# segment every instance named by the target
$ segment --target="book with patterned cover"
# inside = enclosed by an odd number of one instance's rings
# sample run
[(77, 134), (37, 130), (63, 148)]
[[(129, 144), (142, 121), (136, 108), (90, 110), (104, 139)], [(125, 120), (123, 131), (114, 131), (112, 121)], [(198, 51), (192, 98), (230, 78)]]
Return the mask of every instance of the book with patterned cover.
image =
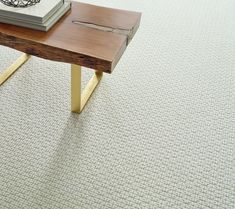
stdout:
[(63, 15), (71, 9), (71, 4), (70, 2), (66, 2), (45, 22), (43, 23), (34, 23), (27, 21), (23, 21), (16, 18), (10, 18), (4, 17), (0, 15), (0, 22), (14, 25), (18, 26), (25, 27), (38, 30), (44, 31), (48, 31)]
[[(1, 3), (0, 4), (0, 16), (9, 19), (16, 19), (19, 21), (30, 22), (35, 23), (42, 24), (49, 20), (49, 18), (63, 6), (64, 2), (63, 0), (41, 0), (39, 4), (38, 2), (36, 5), (25, 8), (20, 8), (10, 7)], [(1, 18), (0, 21), (1, 23)]]

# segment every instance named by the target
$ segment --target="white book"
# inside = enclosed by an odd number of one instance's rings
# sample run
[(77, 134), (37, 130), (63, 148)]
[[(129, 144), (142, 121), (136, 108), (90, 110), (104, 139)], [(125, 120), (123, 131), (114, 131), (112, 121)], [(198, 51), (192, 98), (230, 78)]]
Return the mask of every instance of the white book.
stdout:
[(16, 19), (12, 18), (8, 18), (0, 16), (0, 22), (14, 25), (29, 28), (44, 31), (48, 31), (65, 13), (69, 11), (71, 7), (71, 3), (69, 2), (65, 2), (61, 8), (54, 13), (46, 22), (41, 24), (37, 23), (27, 22), (29, 21), (23, 21)]
[[(6, 5), (2, 3), (0, 3), (0, 16), (4, 17), (5, 18), (13, 18), (21, 21), (25, 21), (35, 23), (44, 23), (63, 5), (64, 1), (62, 0), (41, 0), (40, 2), (35, 5), (25, 8), (21, 8), (11, 7)], [(0, 21), (1, 23), (1, 18)]]

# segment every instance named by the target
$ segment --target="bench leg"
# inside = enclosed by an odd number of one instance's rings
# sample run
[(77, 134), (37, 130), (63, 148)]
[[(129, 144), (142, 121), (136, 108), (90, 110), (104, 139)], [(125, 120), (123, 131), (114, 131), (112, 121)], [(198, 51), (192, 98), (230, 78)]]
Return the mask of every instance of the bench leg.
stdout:
[(96, 71), (95, 73), (83, 91), (83, 93), (81, 89), (81, 66), (72, 64), (71, 69), (71, 111), (77, 113), (81, 113), (87, 102), (94, 91), (96, 87), (99, 83), (103, 75), (103, 72)]
[(22, 55), (9, 67), (1, 74), (0, 75), (0, 87), (16, 70), (19, 69), (30, 57), (30, 55), (24, 53), (23, 55)]

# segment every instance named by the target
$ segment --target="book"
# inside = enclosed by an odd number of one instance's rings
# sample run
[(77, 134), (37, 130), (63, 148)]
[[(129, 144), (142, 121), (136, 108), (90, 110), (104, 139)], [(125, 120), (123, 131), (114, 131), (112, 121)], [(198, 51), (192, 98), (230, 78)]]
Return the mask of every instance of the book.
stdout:
[(71, 3), (69, 2), (65, 2), (47, 21), (43, 23), (38, 23), (30, 21), (26, 21), (17, 19), (17, 18), (1, 16), (1, 12), (0, 15), (0, 22), (15, 25), (25, 27), (38, 30), (44, 31), (48, 31), (63, 15), (71, 9)]
[(41, 24), (46, 22), (57, 10), (63, 6), (64, 2), (63, 0), (41, 0), (40, 2), (35, 5), (25, 8), (21, 8), (11, 7), (6, 5), (2, 3), (0, 3), (0, 16), (5, 18), (12, 19), (16, 19), (20, 21), (24, 21)]

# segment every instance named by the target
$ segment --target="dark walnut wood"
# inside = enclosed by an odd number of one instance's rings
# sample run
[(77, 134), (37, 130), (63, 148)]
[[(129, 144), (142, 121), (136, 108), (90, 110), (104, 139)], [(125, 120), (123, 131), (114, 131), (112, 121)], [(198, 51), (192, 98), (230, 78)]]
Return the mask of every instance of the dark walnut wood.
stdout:
[(109, 73), (111, 73), (121, 57), (130, 41), (136, 32), (139, 26), (141, 17), (140, 13), (101, 7), (82, 3), (72, 2), (72, 10), (65, 15), (50, 31), (44, 32), (6, 24), (0, 23), (0, 44), (8, 47), (13, 48), (31, 55), (51, 60), (75, 64)]

